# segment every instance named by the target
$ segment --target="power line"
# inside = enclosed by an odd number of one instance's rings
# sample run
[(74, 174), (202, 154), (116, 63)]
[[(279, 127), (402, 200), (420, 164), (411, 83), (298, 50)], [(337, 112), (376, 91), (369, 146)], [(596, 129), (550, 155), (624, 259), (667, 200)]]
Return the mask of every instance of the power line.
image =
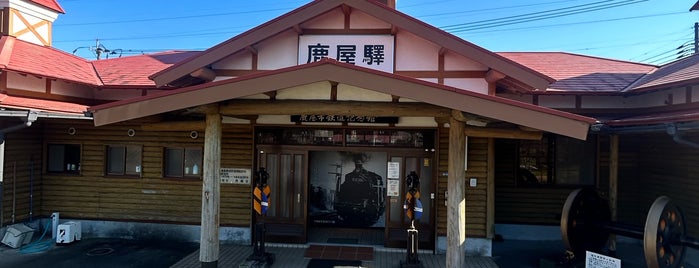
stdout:
[(110, 24), (119, 24), (126, 23), (143, 22), (158, 21), (173, 20), (186, 19), (208, 17), (222, 16), (261, 13), (276, 11), (288, 11), (290, 8), (280, 8), (276, 9), (256, 10), (249, 11), (231, 12), (208, 14), (181, 16), (172, 17), (150, 18), (142, 19), (124, 20), (112, 21), (92, 22), (70, 23), (62, 24), (58, 23), (54, 24), (54, 27), (77, 26), (97, 25)]
[(454, 33), (470, 31), (490, 28), (504, 26), (548, 19), (597, 11), (607, 9), (644, 2), (649, 0), (626, 0), (620, 3), (598, 4), (606, 1), (597, 2), (590, 4), (581, 5), (565, 8), (561, 8), (547, 11), (537, 12), (513, 16), (506, 18), (491, 19), (468, 23), (464, 23), (453, 25), (445, 26), (441, 28)]

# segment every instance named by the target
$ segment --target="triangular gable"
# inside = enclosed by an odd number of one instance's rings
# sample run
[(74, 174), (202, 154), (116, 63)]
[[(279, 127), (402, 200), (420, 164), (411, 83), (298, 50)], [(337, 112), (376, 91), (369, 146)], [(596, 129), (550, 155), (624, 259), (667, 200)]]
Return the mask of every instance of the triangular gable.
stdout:
[(263, 40), (289, 29), (296, 27), (309, 20), (339, 7), (352, 8), (388, 22), (395, 28), (407, 31), (417, 36), (435, 43), (446, 49), (467, 57), (488, 67), (515, 79), (524, 84), (537, 89), (545, 89), (554, 79), (464, 40), (377, 2), (364, 0), (317, 0), (310, 3), (228, 40), (205, 51), (201, 55), (179, 63), (149, 77), (155, 81), (157, 86), (164, 86), (191, 73), (196, 70), (216, 62), (227, 56), (247, 48)]
[(93, 114), (95, 126), (98, 126), (199, 106), (292, 87), (305, 85), (322, 81), (331, 81), (397, 96), (490, 118), (585, 140), (589, 126), (595, 119), (498, 97), (481, 94), (403, 76), (378, 71), (330, 60), (323, 60), (318, 62), (258, 73), (237, 78), (204, 84), (107, 104), (92, 107), (88, 109)]

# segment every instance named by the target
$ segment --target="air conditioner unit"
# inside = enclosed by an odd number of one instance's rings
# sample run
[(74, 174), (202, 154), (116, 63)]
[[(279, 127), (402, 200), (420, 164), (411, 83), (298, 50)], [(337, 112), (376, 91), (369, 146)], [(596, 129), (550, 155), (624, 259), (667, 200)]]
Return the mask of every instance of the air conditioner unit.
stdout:
[(62, 224), (59, 224), (57, 229), (56, 244), (68, 244), (77, 241), (81, 240), (81, 226), (80, 222), (74, 222), (66, 222)]
[(2, 243), (7, 245), (13, 248), (18, 248), (22, 246), (31, 242), (33, 235), (33, 229), (30, 228), (23, 224), (15, 224), (7, 227), (7, 229), (2, 240)]

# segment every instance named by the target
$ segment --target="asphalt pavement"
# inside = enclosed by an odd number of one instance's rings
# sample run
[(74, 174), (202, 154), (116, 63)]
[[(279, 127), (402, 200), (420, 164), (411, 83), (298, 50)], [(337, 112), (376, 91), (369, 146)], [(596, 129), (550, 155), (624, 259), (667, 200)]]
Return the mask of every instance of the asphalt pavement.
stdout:
[(103, 268), (167, 268), (199, 248), (199, 243), (192, 243), (165, 241), (149, 241), (107, 238), (83, 238), (82, 240), (65, 245), (57, 245), (48, 239), (40, 243), (48, 242), (43, 246), (14, 249), (4, 244), (0, 245), (0, 267), (5, 268), (21, 267), (26, 268), (42, 268), (46, 267), (53, 268), (92, 268), (96, 267)]

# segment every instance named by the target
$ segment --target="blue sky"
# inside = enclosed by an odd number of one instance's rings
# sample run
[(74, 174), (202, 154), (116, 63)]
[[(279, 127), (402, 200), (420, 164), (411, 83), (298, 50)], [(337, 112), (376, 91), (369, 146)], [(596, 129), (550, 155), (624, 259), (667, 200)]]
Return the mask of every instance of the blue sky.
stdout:
[[(477, 45), (493, 51), (561, 51), (616, 59), (659, 64), (673, 60), (678, 47), (684, 45), (691, 50), (694, 37), (694, 23), (699, 21), (699, 11), (688, 11), (696, 0), (506, 0), (492, 1), (460, 0), (397, 0), (397, 10), (447, 31)], [(93, 51), (97, 41), (107, 49), (129, 55), (167, 50), (204, 50), (269, 20), (310, 2), (311, 1), (279, 0), (236, 1), (208, 0), (188, 1), (174, 0), (58, 0), (66, 12), (54, 22), (53, 45), (57, 48), (90, 59), (96, 59)]]

